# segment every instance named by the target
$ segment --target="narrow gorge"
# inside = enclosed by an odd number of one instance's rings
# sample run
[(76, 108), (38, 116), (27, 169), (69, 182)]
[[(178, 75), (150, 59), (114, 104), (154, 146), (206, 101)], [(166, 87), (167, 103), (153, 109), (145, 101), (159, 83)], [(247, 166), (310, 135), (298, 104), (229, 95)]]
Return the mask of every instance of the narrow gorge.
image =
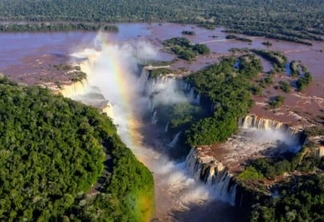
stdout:
[[(216, 145), (201, 145), (188, 148), (184, 140), (188, 126), (193, 121), (210, 116), (218, 109), (219, 104), (214, 103), (210, 98), (200, 93), (193, 83), (185, 77), (171, 74), (164, 76), (152, 77), (151, 73), (155, 66), (145, 66), (139, 69), (139, 64), (155, 57), (158, 58), (158, 53), (145, 44), (134, 45), (130, 44), (108, 44), (105, 39), (99, 36), (99, 42), (88, 48), (71, 55), (74, 63), (80, 66), (81, 70), (87, 74), (87, 78), (79, 82), (68, 85), (63, 85), (59, 91), (63, 96), (68, 97), (99, 109), (110, 117), (117, 126), (119, 134), (124, 142), (133, 152), (153, 173), (155, 180), (156, 217), (162, 220), (176, 220), (177, 216), (171, 212), (186, 212), (193, 206), (199, 206), (211, 201), (217, 200), (238, 207), (248, 205), (254, 197), (254, 191), (249, 190), (236, 181), (236, 177), (248, 160), (264, 157), (278, 156), (286, 152), (298, 153), (306, 138), (301, 129), (295, 129), (281, 122), (260, 118), (252, 114), (238, 120), (238, 131), (224, 142)], [(151, 50), (145, 50), (140, 47), (149, 47)], [(261, 195), (270, 196), (270, 192)]]

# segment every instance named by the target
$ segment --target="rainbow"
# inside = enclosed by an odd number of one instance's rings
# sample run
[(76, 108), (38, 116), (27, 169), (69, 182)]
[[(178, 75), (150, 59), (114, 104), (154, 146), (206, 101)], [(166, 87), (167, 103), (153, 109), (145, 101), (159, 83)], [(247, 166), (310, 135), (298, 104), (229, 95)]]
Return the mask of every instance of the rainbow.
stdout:
[[(138, 132), (138, 128), (141, 126), (134, 114), (134, 111), (132, 101), (134, 101), (134, 92), (131, 91), (129, 86), (133, 85), (127, 77), (128, 70), (125, 68), (125, 64), (120, 63), (122, 62), (111, 49), (107, 40), (103, 34), (99, 33), (98, 37), (99, 37), (101, 48), (101, 50), (105, 51), (109, 56), (106, 61), (110, 67), (110, 71), (109, 76), (113, 78), (114, 83), (118, 86), (118, 95), (120, 95), (121, 103), (123, 104), (123, 108), (126, 109), (126, 116), (122, 117), (127, 120), (127, 129), (128, 133), (126, 135), (127, 138), (122, 138), (128, 147), (132, 149), (135, 154), (140, 154), (134, 150), (139, 147), (140, 147), (141, 143), (141, 138)], [(136, 155), (142, 162), (141, 155)]]

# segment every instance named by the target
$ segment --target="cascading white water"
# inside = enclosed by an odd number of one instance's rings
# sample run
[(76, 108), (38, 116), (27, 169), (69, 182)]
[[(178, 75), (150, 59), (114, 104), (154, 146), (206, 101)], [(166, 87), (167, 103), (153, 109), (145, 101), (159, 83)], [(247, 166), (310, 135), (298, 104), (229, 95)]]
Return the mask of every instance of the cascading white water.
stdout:
[(149, 77), (149, 73), (147, 69), (144, 67), (141, 72), (140, 77), (138, 82), (141, 87), (141, 88), (145, 90), (145, 86), (147, 82)]
[(173, 138), (173, 139), (168, 146), (172, 148), (174, 148), (177, 144), (179, 140), (181, 133), (181, 131), (177, 133)]
[(194, 88), (193, 86), (190, 90), (188, 97), (188, 100), (192, 102), (194, 102), (195, 98)]
[(201, 94), (199, 93), (198, 93), (194, 101), (194, 104), (199, 105), (200, 105)]
[(225, 202), (235, 206), (236, 196), (236, 192), (237, 184), (231, 184), (232, 177), (222, 163), (218, 162), (214, 157), (208, 156), (200, 156), (199, 151), (196, 150), (196, 148), (192, 148), (186, 159), (186, 164), (190, 170), (194, 175), (195, 180), (199, 180), (203, 182), (213, 191), (213, 195), (218, 199)]
[(210, 108), (210, 112), (213, 113), (215, 110), (215, 104), (212, 103)]
[(186, 97), (183, 92), (179, 88), (178, 80), (171, 78), (166, 77), (164, 78), (157, 78), (149, 79), (146, 84), (145, 87), (145, 94), (150, 100), (150, 105), (151, 110), (159, 106), (168, 105), (172, 105), (180, 103), (187, 102), (188, 101)]
[(158, 121), (157, 115), (157, 111), (154, 111), (152, 116), (151, 119), (151, 124), (155, 125)]
[[(247, 115), (247, 116), (239, 121), (239, 124), (242, 129), (252, 130), (254, 129), (259, 131), (259, 134), (263, 132), (264, 134), (268, 134), (268, 139), (264, 140), (266, 141), (270, 138), (276, 138), (277, 141), (281, 141), (287, 145), (289, 149), (288, 150), (295, 153), (298, 152), (303, 144), (302, 137), (302, 132), (298, 129), (289, 126), (281, 122), (269, 119), (261, 118), (255, 115)], [(283, 152), (285, 151), (284, 149)]]
[[(209, 155), (208, 147), (204, 147), (192, 148), (186, 159), (187, 165), (190, 170), (194, 175), (194, 179), (202, 181), (213, 190), (213, 193), (217, 198), (234, 206), (237, 202), (242, 206), (243, 194), (237, 197), (237, 186), (229, 170), (237, 166), (238, 160), (247, 159), (260, 153), (263, 155), (278, 155), (278, 153), (288, 152), (297, 152), (300, 148), (299, 132), (281, 122), (257, 117), (254, 115), (249, 115), (240, 121), (241, 128), (238, 133), (232, 136), (222, 147), (218, 147), (223, 153), (221, 156), (222, 162), (220, 162), (213, 156)], [(226, 164), (226, 168), (223, 164)]]
[(281, 122), (273, 120), (261, 118), (256, 116), (257, 115), (247, 115), (242, 121), (241, 119), (241, 124), (240, 124), (242, 128), (251, 128), (251, 127), (259, 129), (271, 129), (275, 130), (284, 129), (284, 130), (288, 128), (286, 125)]
[[(134, 61), (134, 55), (139, 56), (141, 52), (129, 53), (130, 46), (125, 47), (121, 45), (109, 45), (96, 51), (96, 57), (92, 57), (91, 53), (81, 53), (84, 59), (91, 59), (87, 67), (83, 67), (81, 71), (86, 70), (90, 86), (95, 86), (105, 99), (111, 101), (111, 107), (114, 112), (114, 122), (117, 126), (121, 138), (132, 150), (139, 160), (143, 162), (154, 174), (156, 189), (156, 199), (157, 215), (163, 219), (173, 210), (188, 210), (188, 206), (192, 204), (200, 204), (212, 197), (210, 191), (193, 179), (191, 175), (185, 166), (185, 162), (177, 163), (169, 160), (160, 150), (167, 149), (166, 144), (160, 144), (158, 136), (154, 132), (154, 127), (141, 123), (141, 117), (149, 112), (148, 107), (152, 109), (155, 104), (175, 104), (179, 102), (187, 101), (186, 97), (178, 92), (176, 80), (168, 79), (161, 79), (161, 81), (149, 81), (147, 72), (142, 70), (141, 76), (136, 80), (132, 65), (137, 63), (128, 61)], [(139, 132), (134, 132), (134, 126), (130, 129), (130, 108), (132, 108), (134, 117), (136, 117), (137, 125), (142, 124), (142, 127), (149, 128), (147, 134), (137, 135)], [(149, 104), (150, 99), (149, 96), (143, 96), (143, 87), (146, 86), (149, 91), (158, 93)], [(124, 65), (125, 69), (121, 71), (116, 66), (116, 59), (119, 63)], [(127, 95), (129, 103), (126, 102), (124, 89), (128, 90)], [(145, 141), (154, 141), (153, 145), (159, 147), (151, 147), (150, 143), (145, 143)], [(180, 134), (175, 136), (173, 144), (176, 144)], [(157, 112), (154, 113), (152, 119), (156, 122)], [(129, 81), (121, 83), (117, 81), (126, 79)], [(144, 137), (144, 142), (140, 139)], [(147, 93), (146, 95), (151, 95), (151, 93)], [(122, 77), (115, 75), (123, 75)], [(136, 143), (133, 142), (136, 138)], [(135, 133), (136, 135), (130, 135)]]
[(148, 104), (148, 110), (151, 112), (153, 112), (154, 108), (154, 105), (151, 99), (150, 101), (149, 99)]
[(169, 132), (168, 131), (170, 122), (167, 122), (165, 129), (165, 133)]

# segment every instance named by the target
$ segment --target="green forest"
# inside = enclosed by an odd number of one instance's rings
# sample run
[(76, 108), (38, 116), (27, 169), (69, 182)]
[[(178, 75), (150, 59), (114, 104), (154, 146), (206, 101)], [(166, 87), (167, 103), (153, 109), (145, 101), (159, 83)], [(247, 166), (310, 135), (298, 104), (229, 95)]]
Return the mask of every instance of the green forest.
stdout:
[[(185, 78), (184, 81), (194, 88), (195, 94), (200, 94), (202, 100), (202, 104), (190, 104), (189, 101), (173, 105), (158, 107), (159, 111), (159, 118), (163, 120), (162, 125), (169, 123), (169, 132), (173, 134), (181, 131), (185, 132), (182, 139), (189, 148), (199, 145), (211, 144), (224, 141), (237, 130), (237, 122), (239, 118), (246, 115), (253, 103), (251, 96), (253, 92), (251, 80), (255, 80), (258, 75), (262, 70), (261, 60), (255, 55), (248, 54), (238, 57), (223, 57), (220, 62), (212, 65)], [(215, 106), (215, 110), (211, 112), (210, 108), (213, 103)], [(178, 40), (183, 38), (175, 38)], [(171, 39), (172, 43), (175, 40)]]
[(254, 205), (251, 215), (251, 222), (263, 222), (286, 221), (324, 221), (324, 177), (321, 175), (311, 175), (305, 176), (296, 177), (294, 181), (283, 184), (279, 186), (279, 192), (280, 198), (274, 198), (263, 203)]
[[(60, 95), (54, 95), (49, 90), (38, 87), (28, 87), (15, 84), (4, 78), (0, 77), (0, 163), (1, 167), (0, 178), (0, 221), (138, 221), (147, 220), (152, 216), (154, 204), (154, 192), (152, 175), (144, 165), (138, 161), (132, 153), (122, 142), (117, 135), (116, 128), (108, 117), (97, 110), (66, 98)], [(94, 189), (98, 184), (100, 180), (100, 193)]]
[(240, 33), (257, 36), (263, 36), (308, 44), (310, 40), (321, 40), (320, 35), (324, 35), (324, 2), (320, 0), (288, 0), (284, 1), (278, 0), (260, 0), (256, 1), (246, 0), (193, 0), (189, 1), (185, 0), (168, 0), (164, 1), (160, 0), (123, 0), (119, 1), (107, 0), (41, 0), (37, 1), (31, 0), (18, 0), (12, 1), (0, 0), (0, 20), (12, 22), (22, 21), (37, 22), (70, 22), (95, 23), (138, 22), (162, 22), (166, 21), (184, 23), (194, 23), (207, 28), (212, 28), (216, 26), (226, 26), (227, 32), (236, 33)]
[(215, 110), (212, 116), (207, 117), (193, 123), (190, 128), (186, 131), (186, 143), (191, 146), (213, 144), (213, 143), (225, 141), (237, 128), (237, 122), (239, 118), (245, 116), (253, 103), (251, 96), (251, 88), (249, 80), (254, 79), (262, 69), (261, 61), (255, 56), (251, 55), (240, 56), (238, 60), (240, 64), (238, 68), (233, 68), (236, 61), (235, 57), (224, 58), (221, 62), (211, 66), (188, 77), (188, 81), (192, 83), (196, 92), (207, 98), (215, 105)]
[(40, 32), (61, 31), (71, 31), (76, 30), (91, 31), (95, 31), (102, 30), (108, 32), (118, 32), (119, 30), (118, 26), (113, 25), (97, 24), (91, 23), (93, 24), (81, 23), (47, 23), (49, 24), (42, 23), (20, 24), (16, 24), (12, 23), (14, 24), (0, 24), (0, 32), (27, 32), (25, 31), (32, 32)]
[(169, 49), (172, 53), (176, 54), (179, 59), (183, 59), (188, 61), (192, 61), (193, 60), (199, 55), (207, 55), (210, 53), (210, 49), (204, 44), (192, 44), (187, 38), (183, 37), (178, 37), (174, 38), (163, 41), (163, 45), (165, 46), (165, 49)]

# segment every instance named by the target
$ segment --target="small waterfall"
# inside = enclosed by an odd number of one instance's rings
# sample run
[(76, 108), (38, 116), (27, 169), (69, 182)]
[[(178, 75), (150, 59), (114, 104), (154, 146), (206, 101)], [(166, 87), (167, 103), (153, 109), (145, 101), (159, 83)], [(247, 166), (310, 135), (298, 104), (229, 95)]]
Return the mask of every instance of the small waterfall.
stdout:
[(186, 82), (182, 80), (180, 80), (179, 83), (180, 86), (183, 91), (187, 91), (187, 90), (189, 83)]
[(188, 98), (190, 99), (188, 100), (194, 102), (195, 98), (194, 88), (193, 86), (190, 90)]
[(186, 91), (189, 91), (191, 89), (191, 85), (188, 83), (186, 83)]
[(231, 186), (230, 195), (231, 193), (230, 198), (230, 204), (233, 206), (237, 205), (236, 204), (237, 189), (237, 184), (233, 185), (235, 186)]
[(154, 102), (154, 100), (149, 99), (148, 105), (148, 109), (150, 112), (154, 112), (153, 111), (155, 107)]
[(256, 116), (257, 115), (248, 115), (240, 121), (240, 126), (243, 128), (249, 128), (253, 127), (259, 129), (271, 129), (275, 130), (282, 129), (287, 130), (288, 128), (288, 126), (281, 122), (273, 120), (261, 118)]
[(210, 112), (213, 113), (214, 113), (215, 109), (215, 105), (216, 104), (212, 103), (210, 108)]
[(238, 69), (240, 68), (240, 60), (239, 60), (235, 61), (235, 62), (233, 66), (233, 68)]
[(198, 93), (194, 101), (194, 104), (200, 105), (201, 94), (199, 93)]
[(170, 122), (169, 121), (166, 125), (165, 129), (165, 133), (169, 132), (168, 131), (169, 126)]
[(158, 120), (157, 117), (157, 111), (154, 111), (152, 116), (151, 119), (151, 124), (156, 124)]
[(149, 77), (149, 73), (145, 67), (143, 67), (139, 80), (138, 80), (140, 85), (141, 85), (144, 90), (145, 88), (145, 86), (147, 82)]
[(199, 180), (203, 182), (210, 187), (214, 192), (216, 198), (223, 201), (235, 206), (236, 200), (236, 196), (237, 184), (234, 183), (231, 174), (229, 174), (227, 170), (222, 163), (218, 161), (212, 156), (204, 155), (200, 153), (198, 149), (192, 148), (186, 159), (187, 166), (194, 176), (194, 180)]
[(174, 136), (172, 141), (171, 142), (168, 146), (172, 148), (175, 147), (179, 140), (179, 136), (180, 138), (181, 131), (179, 132)]
[(231, 184), (232, 179), (232, 175), (228, 174), (228, 173), (226, 170), (224, 171), (215, 177), (211, 184), (209, 184), (214, 190), (217, 198), (225, 202), (229, 203), (233, 206), (235, 206), (236, 194), (236, 188), (237, 184)]
[(89, 84), (86, 78), (82, 80), (77, 82), (70, 83), (69, 85), (62, 85), (60, 90), (58, 91), (65, 97), (73, 97), (73, 96), (82, 94), (86, 93), (87, 89), (89, 89)]
[(292, 63), (289, 62), (285, 64), (285, 71), (287, 75), (291, 75), (292, 73), (292, 69), (291, 71), (290, 64)]
[(248, 115), (242, 119), (239, 120), (239, 126), (245, 129), (253, 128), (257, 129), (271, 131), (269, 132), (276, 133), (274, 132), (280, 133), (285, 136), (285, 139), (281, 139), (281, 141), (289, 141), (285, 144), (289, 145), (289, 151), (295, 153), (297, 153), (305, 142), (306, 138), (304, 133), (302, 129), (291, 127), (288, 125), (282, 122), (274, 120), (262, 118), (255, 115), (256, 114), (250, 115)]

